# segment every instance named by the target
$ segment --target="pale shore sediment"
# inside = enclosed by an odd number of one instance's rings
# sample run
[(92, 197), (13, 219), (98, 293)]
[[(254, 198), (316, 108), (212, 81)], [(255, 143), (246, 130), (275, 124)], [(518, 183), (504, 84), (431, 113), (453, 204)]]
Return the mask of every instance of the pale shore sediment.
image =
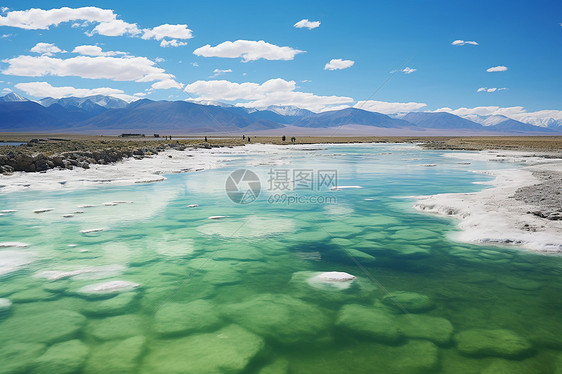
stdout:
[(501, 169), (489, 171), (476, 171), (496, 177), (490, 183), (492, 187), (473, 193), (459, 193), (418, 196), (414, 208), (420, 211), (457, 218), (460, 231), (451, 235), (453, 240), (467, 243), (512, 245), (539, 252), (554, 253), (562, 253), (562, 220), (556, 219), (562, 211), (560, 194), (562, 193), (562, 160), (546, 158), (523, 152), (505, 151), (483, 151), (475, 153), (452, 153), (445, 156), (466, 160), (499, 160), (504, 163), (513, 163), (513, 168)]

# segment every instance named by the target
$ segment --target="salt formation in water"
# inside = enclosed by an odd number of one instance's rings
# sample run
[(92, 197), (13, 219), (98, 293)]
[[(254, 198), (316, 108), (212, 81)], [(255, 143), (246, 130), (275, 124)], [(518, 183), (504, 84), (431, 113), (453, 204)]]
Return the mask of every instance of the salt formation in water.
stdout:
[(24, 247), (28, 247), (28, 245), (27, 243), (19, 242), (0, 242), (0, 248), (5, 247), (18, 247), (22, 248)]
[(237, 323), (261, 336), (285, 344), (293, 344), (298, 342), (309, 341), (326, 330), (329, 324), (329, 320), (321, 309), (316, 306), (283, 294), (264, 294), (243, 302), (224, 306), (223, 309), (224, 315), (233, 320)]
[(80, 233), (85, 234), (99, 232), (104, 231), (104, 228), (96, 228), (92, 229), (88, 229), (80, 230)]
[(198, 300), (184, 304), (180, 303), (167, 303), (159, 306), (154, 318), (154, 322), (153, 329), (156, 334), (165, 336), (185, 334), (204, 331), (212, 331), (220, 326), (222, 319), (217, 311), (216, 306), (205, 300)]
[(101, 344), (93, 348), (85, 366), (84, 372), (87, 374), (106, 373), (135, 373), (146, 343), (146, 338), (142, 336), (136, 336), (131, 338), (123, 340), (115, 340)]
[(399, 325), (392, 314), (388, 313), (381, 309), (354, 304), (350, 304), (343, 307), (338, 314), (336, 322), (336, 326), (348, 331), (371, 338), (384, 343), (396, 343), (404, 337)]
[(128, 281), (117, 280), (113, 281), (106, 282), (85, 286), (79, 289), (77, 293), (86, 295), (91, 294), (107, 294), (124, 292), (131, 291), (140, 286), (138, 283), (130, 282)]
[(444, 346), (448, 345), (451, 339), (454, 329), (450, 321), (444, 318), (431, 316), (423, 314), (406, 314), (397, 316), (397, 320), (401, 330), (406, 337), (414, 339), (425, 339), (431, 341), (436, 344)]
[(10, 310), (11, 309), (12, 303), (9, 299), (5, 298), (0, 298), (0, 315)]
[(14, 315), (4, 321), (0, 324), (0, 335), (4, 341), (15, 341), (29, 343), (50, 343), (67, 340), (74, 338), (85, 324), (86, 318), (82, 315), (73, 311), (59, 309), (41, 313), (28, 315)]
[(85, 362), (89, 352), (89, 348), (79, 340), (71, 340), (68, 341), (52, 345), (46, 352), (34, 361), (32, 365), (34, 374), (46, 374), (50, 373), (65, 374), (75, 373), (81, 369)]
[(473, 329), (471, 330), (466, 330), (456, 334), (454, 337), (455, 342), (459, 351), (467, 355), (482, 356), (517, 357), (527, 353), (533, 348), (528, 340), (519, 336), (510, 330), (502, 329), (491, 330), (489, 329)]
[(43, 213), (53, 211), (53, 208), (44, 208), (42, 209), (37, 209), (32, 212), (38, 214), (40, 213)]
[(144, 361), (146, 373), (188, 374), (209, 373), (238, 373), (243, 371), (257, 355), (261, 353), (265, 347), (263, 340), (258, 336), (236, 325), (231, 325), (220, 330), (210, 333), (192, 335), (184, 338), (166, 341), (152, 349)]
[(2, 250), (0, 253), (0, 277), (8, 274), (13, 273), (19, 270), (32, 262), (32, 257), (30, 253), (19, 250)]
[(351, 286), (352, 282), (357, 278), (350, 274), (343, 272), (337, 272), (333, 271), (331, 272), (327, 272), (321, 273), (307, 279), (307, 283), (311, 286), (316, 288), (320, 288), (347, 289)]
[(143, 322), (141, 316), (130, 314), (125, 315), (109, 317), (90, 321), (85, 330), (87, 335), (101, 341), (106, 341), (118, 339), (124, 339), (140, 335), (142, 334), (142, 330)]
[(35, 274), (35, 277), (40, 278), (44, 278), (51, 281), (67, 278), (78, 279), (100, 279), (112, 277), (121, 274), (125, 267), (122, 265), (115, 264), (113, 265), (87, 267), (70, 271), (42, 271)]

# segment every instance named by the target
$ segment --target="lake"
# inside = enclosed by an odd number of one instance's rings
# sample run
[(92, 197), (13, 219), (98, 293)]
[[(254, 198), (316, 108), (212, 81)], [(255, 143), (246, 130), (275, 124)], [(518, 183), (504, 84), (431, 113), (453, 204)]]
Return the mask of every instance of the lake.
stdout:
[(445, 151), (429, 151), (405, 144), (313, 145), (273, 155), (233, 155), (226, 168), (174, 175), (159, 183), (49, 191), (13, 192), (0, 197), (0, 373), (44, 372), (97, 373), (501, 373), (550, 373), (562, 354), (561, 282), (562, 260), (559, 256), (546, 256), (511, 247), (481, 246), (454, 242), (448, 237), (457, 230), (455, 221), (415, 212), (411, 195), (480, 191), (491, 177), (473, 172), (514, 166), (474, 160), (470, 165), (444, 156)]

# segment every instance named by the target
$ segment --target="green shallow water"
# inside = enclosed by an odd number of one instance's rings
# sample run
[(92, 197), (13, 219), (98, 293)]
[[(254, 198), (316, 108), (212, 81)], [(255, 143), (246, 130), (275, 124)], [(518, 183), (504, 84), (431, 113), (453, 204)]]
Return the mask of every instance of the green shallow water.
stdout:
[[(512, 248), (477, 246), (453, 242), (447, 237), (456, 230), (454, 221), (416, 213), (405, 196), (453, 192), (476, 192), (489, 177), (470, 171), (507, 167), (503, 164), (476, 162), (466, 166), (438, 151), (424, 151), (400, 145), (367, 145), (358, 146), (330, 146), (272, 154), (233, 157), (227, 168), (196, 173), (170, 175), (164, 183), (50, 192), (11, 193), (0, 196), (0, 210), (17, 210), (0, 216), (0, 242), (24, 242), (28, 247), (0, 247), (0, 296), (13, 302), (9, 311), (0, 311), (0, 373), (475, 373), (551, 373), (562, 370), (561, 257), (534, 254)], [(358, 189), (299, 191), (298, 195), (338, 199), (330, 204), (274, 204), (267, 202), (277, 191), (267, 191), (269, 169), (337, 169), (339, 186), (362, 186)], [(239, 205), (228, 200), (223, 187), (230, 172), (247, 167), (259, 174), (264, 191), (252, 204)], [(80, 288), (110, 281), (127, 281), (140, 285), (129, 291), (107, 295), (85, 295)], [(352, 283), (337, 287), (307, 282), (312, 276), (329, 271), (347, 272), (357, 277)], [(68, 219), (61, 216), (78, 210), (84, 212)], [(83, 234), (79, 231), (98, 228), (104, 231)], [(45, 208), (54, 210), (38, 214), (32, 210)], [(44, 276), (57, 274), (61, 279), (49, 280)], [(208, 216), (228, 216), (219, 220), (209, 220)], [(106, 206), (111, 201), (133, 202)], [(44, 273), (79, 271), (83, 273)]]

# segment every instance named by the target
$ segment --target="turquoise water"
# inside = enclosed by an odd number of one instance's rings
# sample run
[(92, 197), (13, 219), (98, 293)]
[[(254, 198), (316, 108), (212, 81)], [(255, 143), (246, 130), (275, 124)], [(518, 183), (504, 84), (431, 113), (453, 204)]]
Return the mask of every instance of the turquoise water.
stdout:
[[(165, 182), (133, 186), (3, 194), (0, 198), (0, 242), (22, 242), (28, 246), (0, 247), (0, 296), (13, 304), (0, 310), (0, 373), (486, 373), (551, 373), (562, 366), (561, 257), (539, 255), (511, 248), (477, 246), (453, 242), (447, 237), (456, 230), (454, 221), (415, 212), (406, 196), (479, 190), (490, 178), (470, 170), (498, 169), (504, 164), (479, 162), (466, 165), (437, 151), (423, 151), (404, 145), (321, 146), (274, 155), (234, 156), (227, 168), (196, 173), (170, 175)], [(338, 185), (363, 187), (334, 190), (315, 188), (311, 191), (268, 191), (270, 169), (337, 170)], [(256, 201), (245, 205), (233, 203), (225, 194), (225, 182), (232, 170), (249, 168), (259, 176), (263, 190)], [(351, 282), (316, 283), (310, 280), (322, 272), (341, 271), (357, 277)], [(118, 292), (92, 294), (86, 287), (112, 281), (132, 282)], [(308, 199), (290, 203), (281, 194)], [(310, 197), (324, 201), (311, 204)], [(209, 216), (227, 216), (210, 221)], [(53, 209), (39, 214), (33, 210)]]

